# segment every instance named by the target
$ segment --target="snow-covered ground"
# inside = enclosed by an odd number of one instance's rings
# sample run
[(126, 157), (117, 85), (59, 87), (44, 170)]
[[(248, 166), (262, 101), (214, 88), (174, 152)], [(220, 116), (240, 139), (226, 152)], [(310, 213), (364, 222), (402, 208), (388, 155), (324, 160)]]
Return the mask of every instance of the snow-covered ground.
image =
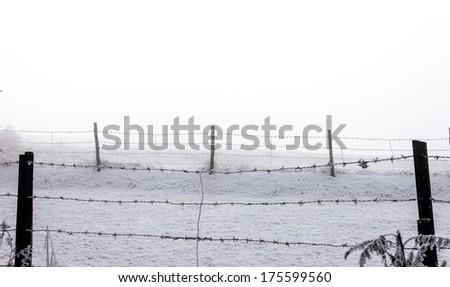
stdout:
[[(401, 229), (404, 237), (414, 236), (416, 232), (417, 202), (379, 203), (334, 203), (274, 206), (203, 206), (200, 228), (200, 236), (211, 237), (233, 237), (274, 240), (340, 244), (344, 243), (353, 244)], [(355, 172), (340, 169), (336, 178), (332, 178), (324, 171), (285, 172), (273, 173), (254, 173), (230, 175), (203, 175), (205, 202), (271, 202), (328, 199), (372, 199), (415, 198), (414, 175), (410, 172), (389, 173), (366, 170)], [(72, 231), (85, 231), (150, 234), (177, 236), (196, 236), (199, 206), (174, 206), (163, 204), (112, 204), (36, 199), (34, 210), (34, 229), (62, 229)], [(168, 200), (174, 202), (200, 202), (201, 194), (199, 175), (193, 174), (111, 170), (96, 171), (86, 169), (35, 167), (35, 195), (117, 200)], [(178, 241), (144, 238), (117, 238), (88, 235), (69, 235), (52, 233), (58, 264), (64, 266), (196, 266), (195, 241)], [(344, 260), (345, 248), (236, 243), (199, 242), (200, 266), (358, 266), (358, 255), (353, 253), (348, 260)], [(450, 204), (434, 203), (437, 235), (450, 238)], [(435, 198), (450, 200), (450, 173), (443, 172), (432, 175), (432, 191)], [(17, 166), (0, 167), (0, 193), (17, 193)], [(16, 197), (0, 197), (0, 218), (15, 225)], [(34, 238), (34, 265), (45, 266), (44, 233), (35, 233)], [(439, 254), (440, 259), (450, 259), (450, 251), (444, 251)], [(377, 257), (371, 264), (380, 266), (380, 261)]]

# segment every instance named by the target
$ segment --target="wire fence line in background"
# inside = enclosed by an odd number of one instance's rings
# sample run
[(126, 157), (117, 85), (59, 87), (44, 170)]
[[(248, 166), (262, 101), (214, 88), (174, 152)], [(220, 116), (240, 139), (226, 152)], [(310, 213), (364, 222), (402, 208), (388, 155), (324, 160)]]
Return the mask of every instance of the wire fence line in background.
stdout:
[(6, 130), (1, 130), (1, 132), (10, 132), (21, 133), (40, 134), (86, 134), (93, 133), (93, 131), (84, 130), (84, 131), (79, 130), (65, 131), (58, 131), (38, 130), (20, 130), (8, 129), (4, 129)]
[[(85, 145), (89, 144), (91, 145), (95, 144), (95, 141), (73, 141), (67, 142), (63, 141), (59, 142), (46, 142), (24, 141), (6, 141), (4, 142), (15, 143), (42, 145)], [(370, 151), (393, 152), (411, 152), (413, 148), (407, 149), (394, 149), (372, 148), (363, 148), (351, 147), (347, 147), (343, 150), (356, 151)], [(222, 146), (229, 147), (240, 147), (245, 146), (244, 144), (232, 143), (217, 143)], [(190, 143), (180, 143), (180, 145), (188, 146), (193, 144), (198, 145), (208, 145), (211, 143), (205, 142), (204, 143), (198, 142), (192, 142)], [(273, 147), (279, 149), (286, 149), (288, 152), (291, 145), (280, 145), (272, 144)], [(446, 152), (450, 151), (450, 149), (429, 149), (430, 152)], [(304, 150), (310, 150), (303, 146), (295, 147), (295, 150), (301, 149)], [(144, 143), (131, 142), (127, 144), (134, 145), (141, 145)], [(112, 144), (111, 142), (99, 141), (99, 144)], [(324, 146), (319, 148), (319, 150), (329, 150)], [(338, 147), (334, 147), (333, 150), (342, 150), (342, 149)]]
[[(9, 141), (7, 140), (3, 142), (14, 143), (28, 144), (43, 145), (76, 145), (89, 144), (93, 144), (96, 142), (92, 141), (69, 141), (51, 142), (45, 142), (27, 141)], [(108, 142), (103, 142), (106, 143)]]
[[(33, 134), (87, 134), (94, 133), (94, 131), (83, 130), (63, 131), (54, 131), (32, 130), (3, 130), (2, 132), (30, 133)], [(369, 137), (346, 137), (338, 137), (341, 139), (353, 140), (370, 141), (410, 141), (415, 140), (411, 138), (391, 138)], [(292, 135), (286, 135), (282, 137), (278, 136), (271, 135), (271, 136), (256, 134), (257, 135), (251, 135), (261, 138), (291, 139), (294, 138), (305, 138), (304, 136)], [(447, 137), (443, 137), (441, 138), (430, 138), (416, 139), (422, 141), (447, 141), (450, 139)], [(149, 136), (172, 136), (176, 133), (145, 133), (142, 135)], [(108, 133), (112, 134), (131, 135), (139, 135), (139, 132), (128, 132), (128, 133), (117, 131), (109, 131)], [(183, 132), (177, 134), (181, 136), (192, 135), (209, 135), (202, 132)], [(242, 134), (236, 133), (223, 133), (224, 136), (231, 136), (242, 137)], [(326, 136), (309, 136), (306, 138), (319, 139), (326, 139)], [(99, 135), (103, 133), (102, 131), (98, 131)]]

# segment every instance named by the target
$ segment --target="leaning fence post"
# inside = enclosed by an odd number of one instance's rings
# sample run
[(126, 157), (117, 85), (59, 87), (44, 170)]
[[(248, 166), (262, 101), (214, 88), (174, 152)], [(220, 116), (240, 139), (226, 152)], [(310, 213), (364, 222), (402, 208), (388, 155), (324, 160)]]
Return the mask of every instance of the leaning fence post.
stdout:
[(97, 171), (100, 171), (101, 169), (101, 168), (100, 149), (98, 135), (98, 131), (97, 124), (95, 121), (94, 126), (94, 136), (95, 140), (96, 156), (96, 161)]
[[(431, 190), (427, 148), (427, 143), (415, 140), (412, 142), (413, 146), (414, 162), (417, 197), (419, 218), (418, 223), (418, 231), (419, 235), (435, 235), (435, 231), (433, 213)], [(424, 258), (423, 265), (430, 267), (438, 267), (438, 261), (436, 248), (428, 249), (425, 253), (426, 257)]]
[(331, 134), (331, 130), (328, 130), (327, 133), (327, 138), (328, 144), (327, 144), (329, 151), (329, 157), (330, 171), (330, 175), (333, 177), (335, 177), (335, 171), (333, 155), (332, 140)]
[(210, 153), (210, 166), (209, 168), (210, 174), (214, 171), (214, 167), (215, 163), (214, 164), (215, 150), (215, 126), (211, 126), (211, 136)]
[[(18, 192), (17, 205), (16, 228), (15, 259), (15, 267), (27, 267), (32, 265), (32, 244), (33, 232), (32, 234), (33, 226), (33, 170), (34, 154), (31, 152), (27, 152), (19, 157), (19, 173)], [(28, 252), (26, 252), (28, 247)]]

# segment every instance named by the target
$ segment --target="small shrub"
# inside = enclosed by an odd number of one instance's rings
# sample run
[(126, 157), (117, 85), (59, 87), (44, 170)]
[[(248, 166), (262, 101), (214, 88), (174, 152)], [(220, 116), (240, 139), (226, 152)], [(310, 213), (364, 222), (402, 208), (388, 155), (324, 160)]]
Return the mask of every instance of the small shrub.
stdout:
[[(347, 259), (350, 254), (357, 251), (362, 251), (359, 260), (359, 266), (364, 267), (368, 260), (372, 259), (372, 255), (381, 256), (383, 264), (387, 267), (424, 267), (423, 262), (426, 250), (436, 248), (437, 250), (450, 245), (450, 239), (438, 237), (431, 235), (420, 235), (403, 241), (400, 231), (397, 231), (397, 234), (390, 234), (381, 236), (376, 239), (363, 242), (349, 249), (345, 254), (345, 259)], [(406, 250), (405, 246), (410, 242), (414, 242), (412, 249), (407, 255), (405, 251)], [(447, 262), (443, 260), (441, 267), (446, 266)], [(393, 240), (388, 239), (393, 237)]]

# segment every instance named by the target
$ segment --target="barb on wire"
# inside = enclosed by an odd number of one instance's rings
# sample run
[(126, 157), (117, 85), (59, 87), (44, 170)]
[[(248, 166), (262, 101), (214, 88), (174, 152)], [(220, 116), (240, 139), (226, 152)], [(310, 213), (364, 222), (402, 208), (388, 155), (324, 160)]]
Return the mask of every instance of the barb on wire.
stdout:
[[(210, 237), (184, 236), (156, 235), (154, 234), (126, 233), (120, 233), (83, 231), (70, 231), (59, 229), (48, 230), (48, 232), (70, 235), (88, 235), (110, 237), (116, 238), (120, 237), (135, 238), (148, 238), (178, 241), (201, 241), (225, 243), (227, 242), (244, 243), (249, 243), (268, 244), (290, 246), (313, 246), (322, 247), (345, 248), (351, 247), (352, 246), (346, 243), (342, 244), (320, 243), (313, 242), (293, 241), (268, 240), (264, 239), (241, 238), (233, 236), (234, 237), (216, 237), (218, 238)], [(33, 230), (26, 230), (30, 232), (37, 233), (47, 232), (47, 229), (37, 229)]]

